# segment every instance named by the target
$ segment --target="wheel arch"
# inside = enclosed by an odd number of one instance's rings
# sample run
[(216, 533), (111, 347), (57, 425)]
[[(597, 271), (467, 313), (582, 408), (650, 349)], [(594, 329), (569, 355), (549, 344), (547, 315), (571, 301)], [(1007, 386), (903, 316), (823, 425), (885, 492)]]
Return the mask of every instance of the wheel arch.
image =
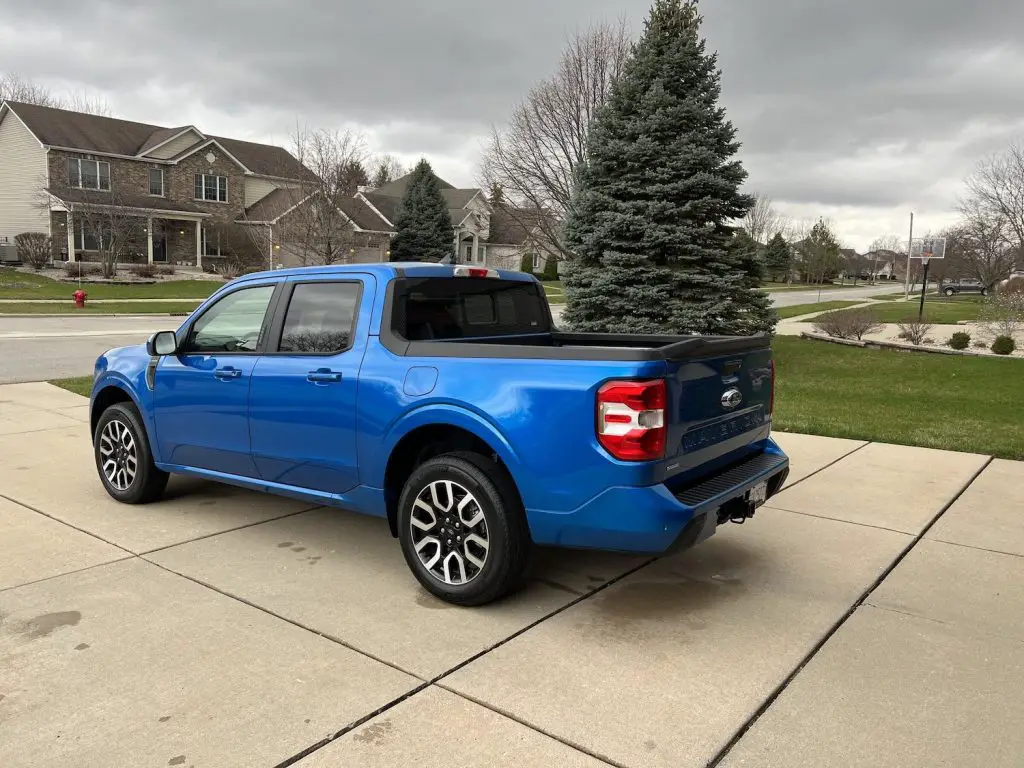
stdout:
[(110, 379), (92, 394), (90, 410), (90, 437), (94, 436), (99, 419), (107, 409), (116, 404), (126, 402), (133, 404), (139, 412), (144, 425), (148, 430), (148, 425), (139, 403), (129, 389), (115, 379)]
[(518, 465), (513, 451), (497, 433), (488, 434), (486, 430), (473, 428), (471, 424), (447, 420), (434, 420), (412, 426), (401, 435), (390, 450), (384, 472), (383, 484), (387, 518), (392, 535), (397, 537), (397, 522), (398, 502), (406, 479), (419, 465), (439, 455), (456, 452), (470, 452), (489, 457), (506, 473), (521, 503), (521, 493), (515, 479), (514, 467)]

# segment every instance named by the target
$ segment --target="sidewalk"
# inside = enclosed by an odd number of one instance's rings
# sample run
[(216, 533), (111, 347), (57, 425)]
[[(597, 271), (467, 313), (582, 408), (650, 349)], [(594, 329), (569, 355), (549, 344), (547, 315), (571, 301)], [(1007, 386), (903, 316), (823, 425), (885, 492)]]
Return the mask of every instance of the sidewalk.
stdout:
[(361, 766), (708, 766), (1017, 766), (1024, 749), (1024, 533), (1024, 464), (965, 454), (791, 434), (778, 435), (794, 467), (786, 489), (745, 526), (728, 526), (695, 550), (665, 559), (582, 552), (544, 551), (532, 582), (515, 597), (483, 609), (457, 609), (431, 598), (413, 580), (384, 521), (177, 477), (160, 503), (131, 509), (109, 500), (95, 476), (84, 399), (42, 383), (0, 388), (0, 765), (35, 766)]

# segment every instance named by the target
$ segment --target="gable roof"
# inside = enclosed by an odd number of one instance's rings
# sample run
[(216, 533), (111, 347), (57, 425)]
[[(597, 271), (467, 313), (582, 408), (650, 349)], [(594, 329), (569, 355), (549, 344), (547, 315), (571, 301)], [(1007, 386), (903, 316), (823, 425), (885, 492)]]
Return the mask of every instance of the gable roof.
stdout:
[[(400, 198), (404, 196), (413, 173), (410, 173), (378, 188), (373, 193), (388, 197), (395, 197)], [(454, 190), (455, 187), (434, 174), (442, 190)]]
[(488, 242), (492, 244), (509, 245), (521, 245), (527, 241), (540, 222), (542, 214), (534, 210), (526, 209), (495, 207), (491, 214)]
[(394, 228), (380, 217), (364, 200), (358, 197), (354, 197), (342, 202), (340, 208), (342, 212), (355, 226), (364, 231), (381, 232), (393, 232)]
[(244, 220), (250, 223), (274, 223), (285, 214), (312, 196), (308, 191), (297, 188), (282, 187), (274, 190), (245, 210)]
[(401, 200), (401, 198), (373, 193), (361, 193), (366, 201), (375, 208), (389, 221), (394, 223)]
[[(199, 131), (190, 126), (171, 128), (7, 100), (7, 105), (22, 121), (41, 143), (47, 146), (104, 154), (134, 157), (189, 129)], [(290, 179), (313, 179), (313, 174), (286, 150), (280, 147), (220, 137), (205, 136), (215, 140), (252, 174)]]
[(192, 126), (185, 126), (176, 128), (161, 128), (156, 130), (143, 145), (138, 151), (138, 155), (143, 155), (164, 143), (190, 130), (195, 132), (197, 135), (202, 136), (197, 129)]

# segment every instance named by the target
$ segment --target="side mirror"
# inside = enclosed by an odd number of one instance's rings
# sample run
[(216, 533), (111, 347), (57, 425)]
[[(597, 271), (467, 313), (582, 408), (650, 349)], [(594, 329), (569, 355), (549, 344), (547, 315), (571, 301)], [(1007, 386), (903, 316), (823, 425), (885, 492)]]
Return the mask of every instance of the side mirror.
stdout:
[(176, 335), (173, 331), (162, 331), (154, 334), (147, 342), (147, 351), (150, 356), (164, 356), (174, 354), (177, 350), (178, 345)]

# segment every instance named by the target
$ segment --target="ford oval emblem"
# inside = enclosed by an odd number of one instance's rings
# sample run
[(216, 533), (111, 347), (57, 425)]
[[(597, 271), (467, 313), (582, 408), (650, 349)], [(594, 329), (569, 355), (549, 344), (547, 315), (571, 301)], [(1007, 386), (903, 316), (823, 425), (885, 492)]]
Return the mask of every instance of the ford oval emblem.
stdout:
[(741, 403), (743, 399), (742, 393), (737, 389), (733, 388), (724, 392), (721, 398), (721, 403), (722, 407), (728, 410), (732, 410), (738, 407)]

